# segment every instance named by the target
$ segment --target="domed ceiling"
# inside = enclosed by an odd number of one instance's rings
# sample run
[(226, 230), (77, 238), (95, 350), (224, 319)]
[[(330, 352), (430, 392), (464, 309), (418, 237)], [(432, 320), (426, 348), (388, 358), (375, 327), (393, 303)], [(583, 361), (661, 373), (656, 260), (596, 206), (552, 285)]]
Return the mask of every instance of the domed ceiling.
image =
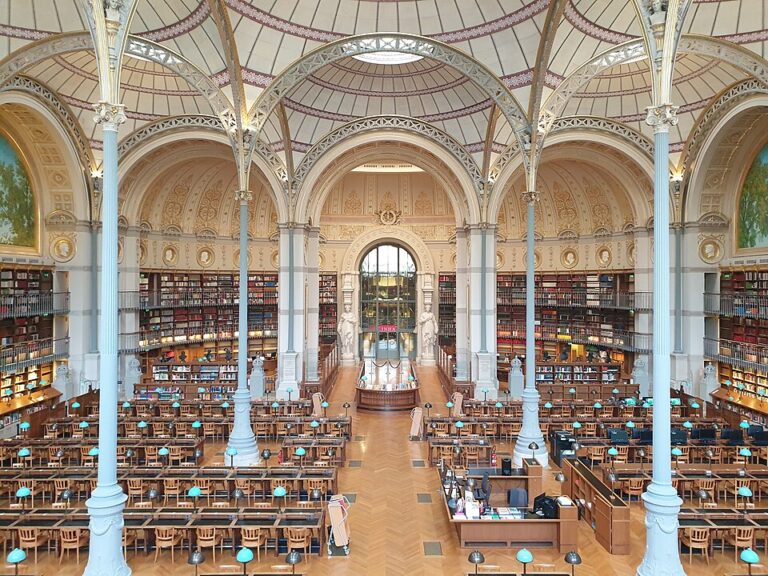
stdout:
[[(247, 109), (292, 65), (318, 47), (368, 33), (410, 34), (426, 37), (475, 60), (475, 69), (492, 75), (508, 87), (527, 123), (536, 124), (533, 115), (559, 85), (595, 57), (622, 44), (641, 41), (642, 28), (635, 0), (152, 0), (137, 0), (137, 7), (129, 28), (134, 38), (153, 42), (186, 67), (197, 69), (231, 101)], [(414, 118), (450, 136), (475, 162), (484, 176), (496, 157), (515, 139), (514, 131), (475, 74), (447, 59), (411, 58), (398, 62), (380, 63), (348, 56), (315, 68), (280, 93), (278, 105), (266, 120), (259, 139), (286, 165), (289, 175), (309, 151), (332, 132), (350, 121), (386, 114)], [(217, 115), (198, 88), (161, 65), (141, 57), (125, 57), (122, 96), (129, 122), (120, 131), (124, 139), (147, 125), (168, 118)], [(651, 97), (648, 65), (643, 58), (605, 70), (578, 89), (560, 115), (605, 118), (649, 137), (652, 133), (643, 120)], [(681, 154), (695, 126), (721, 93), (750, 77), (744, 70), (721, 58), (682, 52), (677, 59), (673, 104), (679, 107), (679, 122), (670, 135), (673, 154)], [(710, 36), (752, 58), (764, 68), (768, 35), (768, 4), (759, 0), (691, 0), (682, 33)], [(82, 2), (75, 0), (11, 0), (0, 5), (0, 59), (23, 55), (30, 44), (88, 31)], [(98, 157), (100, 133), (93, 125), (92, 105), (99, 99), (92, 51), (57, 53), (22, 72), (48, 87), (73, 112)]]

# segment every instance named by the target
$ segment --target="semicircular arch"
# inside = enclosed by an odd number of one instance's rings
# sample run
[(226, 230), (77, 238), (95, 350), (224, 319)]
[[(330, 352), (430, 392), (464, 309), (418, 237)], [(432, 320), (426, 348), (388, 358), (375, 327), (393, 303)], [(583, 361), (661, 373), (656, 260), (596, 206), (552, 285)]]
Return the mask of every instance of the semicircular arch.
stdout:
[(383, 243), (389, 243), (401, 246), (407, 250), (414, 259), (418, 273), (434, 274), (435, 266), (429, 248), (420, 236), (406, 229), (388, 226), (377, 226), (356, 237), (346, 250), (342, 262), (342, 273), (353, 273), (358, 272), (363, 259), (372, 248)]

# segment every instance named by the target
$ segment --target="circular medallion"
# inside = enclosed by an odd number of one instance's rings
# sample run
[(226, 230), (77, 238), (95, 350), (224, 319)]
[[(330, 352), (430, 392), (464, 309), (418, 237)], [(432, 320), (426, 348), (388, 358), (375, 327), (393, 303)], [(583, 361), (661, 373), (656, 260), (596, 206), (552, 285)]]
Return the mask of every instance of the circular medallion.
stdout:
[(74, 241), (68, 237), (58, 237), (53, 242), (50, 249), (52, 257), (59, 262), (68, 262), (75, 256), (76, 250)]
[(714, 264), (719, 262), (722, 260), (724, 251), (719, 241), (714, 238), (706, 238), (699, 244), (699, 255), (702, 261), (709, 264)]
[(201, 267), (206, 268), (212, 266), (215, 260), (215, 254), (212, 248), (205, 246), (200, 248), (197, 255), (197, 262)]
[(163, 249), (162, 258), (163, 262), (168, 266), (172, 266), (176, 265), (178, 258), (178, 252), (177, 248), (173, 245), (166, 245)]
[(605, 245), (598, 247), (596, 254), (596, 261), (599, 267), (606, 268), (611, 264), (612, 259), (612, 255), (611, 251), (609, 247)]
[(578, 254), (575, 249), (571, 248), (567, 248), (562, 251), (560, 260), (563, 267), (567, 269), (571, 269), (575, 267), (578, 263), (579, 259)]

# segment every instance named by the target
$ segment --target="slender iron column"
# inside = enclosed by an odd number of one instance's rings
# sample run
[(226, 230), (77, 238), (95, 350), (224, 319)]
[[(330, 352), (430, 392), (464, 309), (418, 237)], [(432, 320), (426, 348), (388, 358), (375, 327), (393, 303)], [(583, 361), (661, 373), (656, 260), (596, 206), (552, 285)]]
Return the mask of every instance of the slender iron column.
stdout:
[(125, 121), (124, 106), (101, 101), (96, 107), (95, 123), (102, 125), (103, 141), (103, 184), (101, 214), (102, 225), (100, 307), (98, 344), (99, 354), (99, 442), (97, 487), (88, 500), (90, 541), (88, 562), (84, 572), (85, 576), (127, 576), (132, 573), (124, 558), (122, 545), (123, 511), (127, 498), (117, 480), (117, 413), (118, 389), (118, 220), (118, 127)]
[(646, 511), (647, 542), (645, 556), (637, 571), (638, 576), (679, 576), (685, 574), (679, 559), (677, 539), (678, 527), (678, 514), (682, 503), (671, 483), (671, 413), (670, 402), (671, 338), (670, 281), (669, 127), (676, 124), (676, 107), (667, 104), (648, 108), (647, 123), (654, 127), (655, 150), (654, 155), (655, 178), (654, 183), (654, 251), (653, 274), (653, 448), (652, 481), (643, 495)]
[[(525, 193), (523, 197), (527, 204), (527, 253), (526, 276), (526, 348), (525, 371), (525, 387), (522, 394), (523, 408), (523, 417), (520, 432), (514, 450), (514, 460), (517, 465), (522, 465), (522, 459), (534, 456), (538, 462), (544, 466), (548, 466), (548, 456), (539, 422), (539, 406), (540, 396), (535, 383), (535, 224), (535, 204), (539, 197), (539, 193), (535, 191), (530, 191)], [(529, 447), (532, 443), (536, 443), (540, 448), (534, 451)]]
[(228, 447), (237, 450), (233, 460), (231, 456), (224, 456), (225, 464), (229, 464), (230, 460), (238, 466), (254, 465), (260, 463), (260, 455), (250, 420), (251, 396), (247, 382), (248, 338), (248, 202), (252, 200), (252, 195), (250, 191), (237, 191), (237, 197), (239, 201), (240, 217), (239, 289), (238, 320), (238, 384), (234, 397), (234, 419), (233, 428), (228, 441)]

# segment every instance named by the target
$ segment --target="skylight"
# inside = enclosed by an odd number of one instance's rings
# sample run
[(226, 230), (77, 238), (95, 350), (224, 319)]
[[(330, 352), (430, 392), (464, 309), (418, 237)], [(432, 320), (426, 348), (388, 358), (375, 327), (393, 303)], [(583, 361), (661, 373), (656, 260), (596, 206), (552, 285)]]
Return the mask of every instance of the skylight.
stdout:
[(421, 55), (399, 52), (381, 51), (379, 52), (372, 52), (360, 54), (353, 56), (356, 59), (367, 63), (379, 65), (397, 65), (410, 63), (418, 61), (422, 59)]

